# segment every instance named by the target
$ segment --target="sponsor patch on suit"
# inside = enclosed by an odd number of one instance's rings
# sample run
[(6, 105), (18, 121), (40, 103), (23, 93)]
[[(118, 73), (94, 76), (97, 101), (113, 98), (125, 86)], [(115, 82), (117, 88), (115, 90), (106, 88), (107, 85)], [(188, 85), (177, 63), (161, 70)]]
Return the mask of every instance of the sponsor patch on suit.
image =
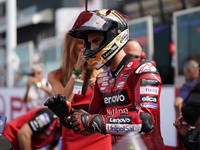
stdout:
[(140, 79), (140, 85), (144, 85), (157, 86), (159, 85), (159, 81), (155, 79), (148, 79), (142, 78), (144, 79)]

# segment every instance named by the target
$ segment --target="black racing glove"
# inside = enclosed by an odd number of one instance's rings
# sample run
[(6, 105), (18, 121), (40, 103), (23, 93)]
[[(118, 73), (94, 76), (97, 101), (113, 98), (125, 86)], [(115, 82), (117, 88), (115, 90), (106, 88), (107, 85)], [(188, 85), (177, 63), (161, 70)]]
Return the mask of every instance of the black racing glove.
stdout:
[(71, 103), (67, 97), (62, 95), (59, 93), (60, 94), (56, 94), (49, 98), (47, 100), (44, 104), (46, 106), (55, 113), (60, 120), (66, 120), (67, 117), (72, 113), (74, 109), (71, 107)]
[(79, 110), (77, 110), (72, 114), (71, 119), (72, 128), (76, 134), (82, 133), (86, 131), (86, 132), (93, 133), (97, 132), (101, 133), (106, 134), (106, 117), (104, 115), (100, 115), (96, 114), (92, 115), (81, 109)]

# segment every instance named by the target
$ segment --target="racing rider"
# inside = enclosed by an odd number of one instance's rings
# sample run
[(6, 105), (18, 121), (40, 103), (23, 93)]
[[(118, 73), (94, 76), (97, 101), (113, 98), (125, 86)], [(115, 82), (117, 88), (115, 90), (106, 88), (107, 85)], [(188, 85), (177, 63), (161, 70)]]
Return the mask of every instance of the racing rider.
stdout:
[[(128, 133), (140, 133), (141, 136), (148, 150), (165, 150), (160, 131), (159, 121), (160, 101), (159, 103), (162, 82), (159, 74), (153, 63), (143, 59), (139, 60), (125, 54), (123, 47), (127, 42), (129, 37), (128, 22), (128, 17), (115, 10), (109, 9), (101, 9), (103, 10), (89, 11), (85, 11), (80, 14), (70, 32), (71, 35), (75, 37), (84, 39), (86, 44), (86, 49), (84, 53), (84, 57), (88, 63), (98, 69), (104, 66), (104, 65), (109, 66), (104, 72), (98, 75), (96, 82), (92, 100), (90, 104), (88, 112), (81, 110), (73, 110), (66, 97), (65, 98), (59, 94), (48, 99), (45, 104), (47, 106), (58, 115), (64, 124), (72, 124), (72, 127), (75, 133), (80, 133), (85, 134), (98, 132), (104, 134), (112, 134), (114, 142), (120, 142), (120, 137)], [(63, 105), (56, 105), (59, 103)]]

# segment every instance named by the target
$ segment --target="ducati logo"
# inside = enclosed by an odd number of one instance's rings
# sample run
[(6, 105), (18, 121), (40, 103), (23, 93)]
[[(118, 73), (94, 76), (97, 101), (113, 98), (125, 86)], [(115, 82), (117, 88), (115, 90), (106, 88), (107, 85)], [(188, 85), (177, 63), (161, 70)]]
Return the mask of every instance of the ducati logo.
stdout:
[(125, 43), (123, 42), (127, 41), (128, 37), (128, 34), (126, 30), (123, 32), (125, 32), (122, 36), (121, 40), (120, 41), (121, 43)]
[(136, 69), (135, 73), (138, 74), (144, 73), (147, 72), (153, 72), (157, 73), (157, 69), (150, 63), (146, 63), (144, 64), (143, 64)]

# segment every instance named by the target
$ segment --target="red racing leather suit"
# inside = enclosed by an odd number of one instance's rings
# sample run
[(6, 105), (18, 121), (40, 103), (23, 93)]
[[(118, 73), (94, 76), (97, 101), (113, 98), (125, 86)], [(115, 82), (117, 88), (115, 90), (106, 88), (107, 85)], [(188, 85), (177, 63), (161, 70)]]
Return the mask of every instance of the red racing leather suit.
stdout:
[(159, 74), (155, 66), (150, 61), (144, 60), (133, 59), (133, 57), (126, 55), (113, 73), (110, 68), (106, 69), (103, 73), (99, 74), (97, 78), (95, 87), (92, 100), (89, 107), (89, 113), (93, 114), (102, 113), (107, 115), (106, 120), (106, 133), (112, 134), (114, 142), (117, 142), (121, 137), (129, 132), (140, 132), (143, 140), (148, 150), (164, 150), (164, 144), (160, 132), (160, 104), (159, 100), (160, 96), (162, 82)]
[(17, 135), (22, 126), (27, 123), (29, 125), (30, 129), (33, 133), (30, 140), (31, 140), (31, 145), (32, 149), (38, 149), (43, 147), (51, 143), (55, 146), (58, 142), (61, 135), (61, 127), (57, 117), (56, 116), (51, 110), (45, 107), (39, 107), (37, 108), (31, 109), (31, 110), (24, 114), (19, 116), (16, 118), (10, 121), (5, 127), (3, 134), (4, 135), (8, 138), (12, 145), (14, 149), (15, 150), (20, 150), (20, 148), (18, 140)]

